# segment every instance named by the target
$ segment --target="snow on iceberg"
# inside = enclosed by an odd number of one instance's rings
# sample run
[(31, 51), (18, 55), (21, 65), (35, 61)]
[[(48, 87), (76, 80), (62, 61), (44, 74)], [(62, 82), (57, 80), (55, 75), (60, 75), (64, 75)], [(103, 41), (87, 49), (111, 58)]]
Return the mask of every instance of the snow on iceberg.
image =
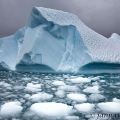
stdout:
[(114, 41), (119, 42), (120, 41), (120, 37), (117, 33), (113, 33), (109, 39)]
[[(26, 66), (29, 69), (33, 70), (34, 68), (40, 70), (43, 68), (49, 69), (58, 72), (58, 71), (65, 72), (77, 72), (81, 67), (85, 65), (93, 62), (112, 63), (120, 63), (120, 49), (118, 45), (112, 41), (95, 32), (86, 26), (77, 16), (70, 13), (65, 12), (46, 8), (38, 7), (34, 7), (30, 15), (27, 26), (19, 30), (15, 35), (8, 37), (0, 39), (0, 65), (8, 69), (8, 68), (13, 70), (17, 69), (21, 69), (26, 70)], [(30, 67), (33, 66), (35, 67)]]

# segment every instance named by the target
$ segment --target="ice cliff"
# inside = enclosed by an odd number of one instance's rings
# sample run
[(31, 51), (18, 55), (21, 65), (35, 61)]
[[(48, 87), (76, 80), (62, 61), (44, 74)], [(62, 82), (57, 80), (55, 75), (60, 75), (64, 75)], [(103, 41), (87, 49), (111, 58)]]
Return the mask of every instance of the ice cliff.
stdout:
[(0, 66), (7, 69), (16, 70), (17, 66), (22, 65), (23, 67), (27, 66), (44, 65), (49, 67), (55, 71), (70, 72), (77, 72), (81, 67), (85, 65), (93, 62), (112, 63), (120, 63), (120, 49), (119, 45), (114, 42), (110, 39), (108, 39), (92, 30), (89, 28), (75, 15), (65, 12), (51, 9), (39, 7), (34, 7), (31, 12), (28, 22), (27, 26), (21, 29), (13, 35), (5, 38), (0, 39)]

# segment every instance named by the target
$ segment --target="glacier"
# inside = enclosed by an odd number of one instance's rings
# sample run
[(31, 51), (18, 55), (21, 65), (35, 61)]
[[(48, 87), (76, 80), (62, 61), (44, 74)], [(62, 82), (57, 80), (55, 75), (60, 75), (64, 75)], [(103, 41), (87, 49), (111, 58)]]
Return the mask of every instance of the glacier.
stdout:
[(23, 28), (17, 31), (14, 35), (0, 39), (0, 69), (16, 70), (29, 71), (29, 70), (34, 71), (42, 71), (45, 69), (56, 72), (78, 72), (83, 66), (88, 65), (92, 63), (99, 63), (116, 64), (120, 64), (120, 53), (119, 40), (120, 36), (116, 34), (113, 34), (109, 39), (97, 33), (85, 25), (77, 16), (70, 13), (52, 9), (40, 7), (34, 7), (31, 12), (30, 16), (28, 20), (28, 24)]

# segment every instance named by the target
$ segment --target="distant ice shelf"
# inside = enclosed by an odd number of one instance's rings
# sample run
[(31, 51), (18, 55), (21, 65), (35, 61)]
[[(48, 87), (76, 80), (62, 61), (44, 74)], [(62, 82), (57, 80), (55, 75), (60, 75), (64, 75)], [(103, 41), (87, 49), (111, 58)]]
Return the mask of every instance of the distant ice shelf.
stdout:
[(75, 15), (65, 12), (46, 8), (38, 7), (34, 7), (31, 12), (28, 22), (28, 24), (23, 28), (17, 31), (14, 35), (0, 39), (0, 69), (16, 70), (29, 71), (38, 71), (43, 72), (47, 71), (48, 72), (52, 71), (57, 72), (67, 72), (69, 73), (78, 72), (81, 68), (92, 63), (99, 63), (116, 64), (120, 64), (120, 49), (119, 44), (120, 40), (120, 36), (114, 33), (109, 39), (108, 39), (89, 28)]

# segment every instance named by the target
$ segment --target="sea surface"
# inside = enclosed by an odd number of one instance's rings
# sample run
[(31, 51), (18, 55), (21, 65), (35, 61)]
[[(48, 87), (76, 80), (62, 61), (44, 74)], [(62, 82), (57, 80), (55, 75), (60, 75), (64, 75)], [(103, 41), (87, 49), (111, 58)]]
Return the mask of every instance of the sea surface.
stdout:
[[(74, 106), (78, 104), (86, 103), (90, 103), (96, 105), (99, 103), (106, 102), (112, 102), (114, 98), (120, 99), (120, 74), (68, 74), (49, 74), (39, 73), (27, 72), (25, 73), (21, 72), (1, 71), (0, 72), (0, 106), (1, 106), (0, 110), (2, 110), (2, 108), (6, 103), (18, 101), (20, 102), (22, 107), (23, 107), (22, 111), (16, 115), (7, 115), (7, 113), (4, 113), (6, 114), (2, 116), (0, 112), (0, 120), (73, 120), (71, 119), (80, 120), (97, 120), (91, 115), (93, 114), (95, 115), (104, 113), (103, 112), (103, 111), (96, 106), (93, 112), (84, 112), (77, 110)], [(35, 103), (44, 103), (49, 102), (61, 103), (65, 104), (69, 106), (73, 106), (73, 112), (68, 116), (74, 116), (72, 117), (62, 117), (62, 118), (55, 116), (57, 117), (42, 116), (38, 114), (32, 114), (30, 111), (30, 107)], [(68, 98), (67, 95), (71, 93), (83, 94), (87, 97), (87, 101), (81, 103), (81, 102)], [(49, 95), (53, 95), (51, 96), (53, 97), (36, 100), (34, 97), (30, 99), (31, 96), (40, 93), (46, 93)], [(78, 78), (86, 78), (90, 79), (90, 82), (81, 82), (75, 83), (71, 81), (71, 79), (75, 79)], [(96, 86), (99, 88), (96, 92), (93, 88), (93, 92), (85, 92), (84, 90), (89, 87), (94, 87), (92, 86)], [(99, 94), (104, 96), (105, 97), (100, 99), (94, 98), (96, 99), (91, 99), (90, 95), (95, 94)], [(63, 81), (65, 85), (54, 84), (55, 82), (56, 81)], [(55, 93), (59, 90), (61, 90), (64, 92), (60, 95)], [(115, 120), (119, 120), (120, 118), (114, 118)], [(98, 119), (103, 120), (103, 118), (98, 118)], [(36, 85), (37, 87), (32, 86), (32, 85)], [(109, 117), (110, 120), (114, 119)], [(109, 118), (104, 118), (104, 120), (106, 119), (107, 120)], [(62, 86), (67, 86), (65, 87), (60, 87)], [(40, 84), (40, 89), (39, 87)], [(31, 88), (36, 88), (34, 89)], [(12, 108), (7, 108), (10, 109)]]

